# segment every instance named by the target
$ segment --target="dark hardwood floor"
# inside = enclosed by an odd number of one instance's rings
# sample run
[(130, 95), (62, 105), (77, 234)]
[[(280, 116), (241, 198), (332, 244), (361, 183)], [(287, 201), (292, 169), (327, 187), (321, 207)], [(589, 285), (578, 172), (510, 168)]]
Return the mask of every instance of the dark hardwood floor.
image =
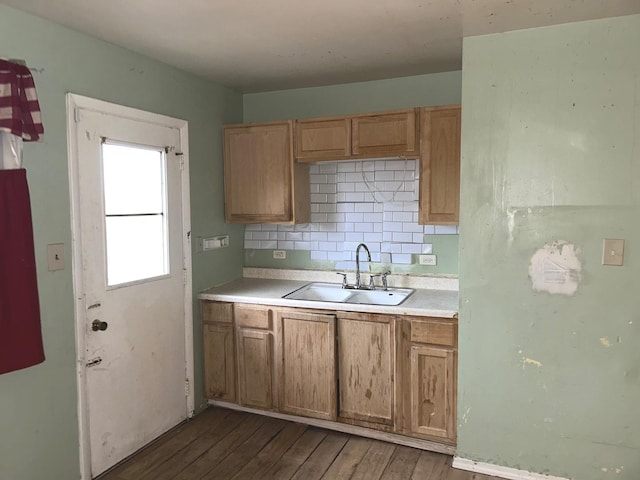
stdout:
[(451, 466), (451, 457), (444, 455), (345, 434), (253, 414), (212, 407), (169, 433), (99, 478), (103, 480), (196, 480), (205, 479), (228, 480), (232, 479), (323, 480), (351, 479), (356, 480), (493, 480), (498, 478), (454, 469)]

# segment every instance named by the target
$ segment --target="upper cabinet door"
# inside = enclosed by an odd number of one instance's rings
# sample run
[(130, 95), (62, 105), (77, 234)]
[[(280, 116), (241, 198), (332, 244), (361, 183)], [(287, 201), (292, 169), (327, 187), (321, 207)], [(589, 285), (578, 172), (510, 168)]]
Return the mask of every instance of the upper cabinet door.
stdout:
[(368, 157), (403, 156), (416, 158), (419, 154), (418, 129), (418, 118), (417, 109), (359, 116), (352, 118), (352, 155), (360, 157)]
[(344, 117), (340, 118), (311, 120), (297, 120), (295, 125), (296, 139), (296, 159), (301, 162), (312, 162), (326, 160), (333, 160), (349, 158), (351, 154), (351, 124), (349, 118)]
[(436, 109), (423, 108), (421, 112), (421, 134), (420, 203), (419, 224), (459, 224), (460, 168), (461, 116), (460, 105), (452, 108)]
[[(304, 165), (297, 166), (295, 172), (293, 160), (292, 121), (255, 124), (228, 126), (224, 128), (225, 220), (231, 223), (291, 223), (308, 220), (305, 208), (305, 201), (308, 208), (308, 169), (305, 176)], [(299, 215), (306, 218), (295, 218)]]

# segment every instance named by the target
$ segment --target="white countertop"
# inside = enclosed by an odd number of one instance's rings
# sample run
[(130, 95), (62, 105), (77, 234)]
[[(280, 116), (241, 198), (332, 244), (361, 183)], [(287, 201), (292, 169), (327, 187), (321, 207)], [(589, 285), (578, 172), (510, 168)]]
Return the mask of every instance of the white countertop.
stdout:
[(206, 290), (198, 295), (198, 299), (219, 301), (317, 309), (400, 315), (426, 316), (448, 318), (454, 317), (458, 311), (458, 292), (450, 290), (425, 289), (419, 288), (399, 306), (388, 306), (356, 304), (294, 300), (281, 298), (285, 295), (306, 285), (308, 281), (278, 279), (252, 278), (243, 278)]

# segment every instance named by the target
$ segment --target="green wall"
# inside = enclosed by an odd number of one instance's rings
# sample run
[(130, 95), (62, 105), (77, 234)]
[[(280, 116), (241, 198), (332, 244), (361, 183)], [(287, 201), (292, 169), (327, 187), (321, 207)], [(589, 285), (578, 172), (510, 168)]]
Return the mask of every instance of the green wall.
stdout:
[[(462, 92), (462, 183), (460, 251), (459, 457), (580, 480), (638, 480), (640, 473), (640, 299), (638, 295), (640, 228), (640, 15), (470, 38), (464, 40)], [(534, 292), (528, 274), (529, 261), (538, 248), (557, 240), (564, 240), (580, 248), (581, 283), (573, 296)], [(603, 238), (626, 239), (624, 267), (601, 266)]]
[(244, 122), (254, 122), (361, 113), (434, 105), (455, 104), (460, 103), (461, 87), (461, 71), (442, 73), (320, 87), (315, 87), (249, 94), (244, 94)]
[[(189, 121), (192, 224), (193, 237), (229, 233), (231, 242), (229, 249), (203, 253), (193, 252), (193, 292), (241, 275), (243, 260), (242, 227), (224, 224), (223, 210), (221, 124), (242, 121), (242, 99), (241, 95), (157, 62), (54, 24), (0, 5), (0, 57), (25, 59), (33, 70), (46, 130), (43, 143), (25, 144), (24, 157), (31, 194), (44, 344), (47, 359), (44, 364), (0, 376), (0, 480), (79, 479), (75, 335), (72, 284), (69, 186), (68, 181), (65, 94), (70, 92), (180, 118)], [(46, 266), (46, 244), (65, 243), (67, 266), (63, 272), (48, 272)], [(203, 404), (201, 379), (202, 371), (201, 329), (198, 321), (194, 321), (197, 407)]]

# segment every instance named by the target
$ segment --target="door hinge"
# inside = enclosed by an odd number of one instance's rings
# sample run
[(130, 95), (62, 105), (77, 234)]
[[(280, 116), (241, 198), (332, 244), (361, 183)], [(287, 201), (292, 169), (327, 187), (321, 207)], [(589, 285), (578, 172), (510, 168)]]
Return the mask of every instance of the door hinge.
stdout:
[(188, 378), (186, 379), (185, 380), (185, 396), (189, 396), (190, 394), (190, 383)]
[(81, 112), (79, 108), (74, 108), (74, 120), (77, 124), (78, 123), (81, 121)]
[(187, 274), (187, 270), (185, 269), (183, 269), (183, 285), (187, 285), (187, 281), (188, 279)]

